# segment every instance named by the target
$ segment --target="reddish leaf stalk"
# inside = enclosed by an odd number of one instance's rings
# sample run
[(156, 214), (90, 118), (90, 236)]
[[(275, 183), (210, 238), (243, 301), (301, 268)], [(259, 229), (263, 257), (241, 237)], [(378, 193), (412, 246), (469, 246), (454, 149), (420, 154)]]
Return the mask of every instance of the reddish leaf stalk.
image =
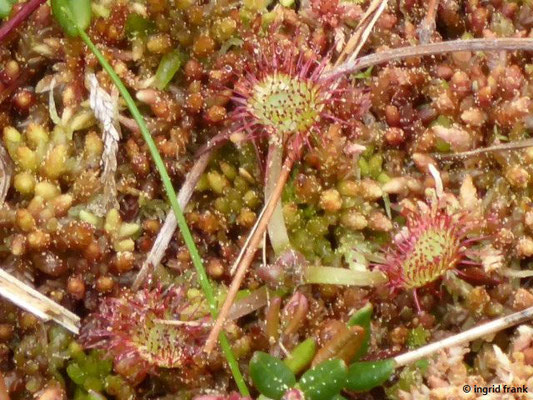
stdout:
[(45, 0), (29, 0), (20, 8), (18, 12), (0, 27), (0, 42), (2, 42), (10, 33), (16, 29), (39, 7), (47, 1)]

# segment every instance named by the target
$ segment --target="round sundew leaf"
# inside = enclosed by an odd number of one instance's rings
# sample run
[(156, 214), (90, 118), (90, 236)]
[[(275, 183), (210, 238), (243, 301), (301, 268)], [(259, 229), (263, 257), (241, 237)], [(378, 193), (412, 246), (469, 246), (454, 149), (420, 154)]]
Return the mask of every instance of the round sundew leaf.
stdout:
[(329, 400), (338, 395), (345, 385), (347, 373), (347, 368), (345, 363), (343, 360), (333, 359), (324, 362), (309, 370), (303, 374), (299, 382), (299, 386), (305, 395), (306, 399), (311, 400)]
[(376, 387), (381, 385), (390, 378), (395, 368), (394, 360), (390, 359), (384, 359), (386, 360), (356, 362), (349, 367), (346, 383), (346, 388), (350, 390), (363, 392), (368, 391)]
[(293, 372), (279, 359), (263, 352), (256, 352), (250, 361), (249, 372), (255, 387), (260, 393), (269, 398), (275, 400), (279, 400), (285, 392), (296, 384), (296, 379)]

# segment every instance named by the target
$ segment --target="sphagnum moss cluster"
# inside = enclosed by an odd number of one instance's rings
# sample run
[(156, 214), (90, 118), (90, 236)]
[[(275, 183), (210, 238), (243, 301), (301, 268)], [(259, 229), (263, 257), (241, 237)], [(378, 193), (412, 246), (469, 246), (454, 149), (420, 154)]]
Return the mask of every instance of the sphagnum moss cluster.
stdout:
[[(528, 52), (460, 52), (389, 63), (337, 79), (327, 73), (370, 3), (317, 0), (302, 2), (151, 0), (144, 2), (80, 1), (81, 6), (69, 15), (70, 0), (59, 0), (28, 14), (28, 23), (11, 25), (0, 49), (0, 129), (10, 187), (0, 211), (0, 253), (2, 268), (83, 317), (82, 337), (73, 337), (55, 324), (42, 322), (4, 300), (0, 301), (0, 375), (12, 399), (39, 398), (111, 399), (182, 398), (238, 399), (246, 381), (252, 397), (327, 399), (334, 397), (412, 399), (422, 396), (442, 396), (434, 380), (447, 383), (450, 396), (462, 394), (453, 374), (488, 385), (499, 384), (502, 368), (513, 373), (513, 384), (532, 384), (533, 342), (527, 326), (498, 334), (497, 344), (509, 350), (509, 356), (481, 340), (397, 371), (387, 358), (488, 319), (533, 306), (533, 295), (527, 287), (533, 253), (533, 210), (530, 203), (532, 150), (481, 153), (453, 159), (450, 154), (526, 139), (531, 128), (532, 67)], [(119, 100), (113, 118), (123, 131), (116, 155), (116, 204), (103, 202), (102, 156), (106, 150), (102, 128), (90, 108), (86, 74), (95, 73), (100, 87), (113, 96), (115, 83), (100, 66), (94, 50), (100, 51), (135, 100), (174, 188), (181, 186), (200, 153), (214, 152), (184, 213), (213, 289), (212, 305), (221, 306), (232, 278), (231, 267), (264, 205), (273, 144), (286, 156), (299, 152), (281, 196), (281, 215), (290, 246), (282, 250), (264, 240), (238, 294), (233, 315), (245, 315), (224, 325), (230, 341), (225, 348), (233, 372), (219, 348), (207, 355), (201, 350), (212, 323), (199, 261), (181, 233), (174, 234), (162, 260), (141, 290), (129, 290), (164, 221), (168, 200), (159, 175), (161, 167), (124, 101)], [(438, 4), (435, 30), (428, 33), (432, 42), (461, 38), (529, 36), (533, 9), (527, 3), (452, 1)], [(366, 54), (419, 43), (418, 28), (424, 22), (427, 3), (402, 4), (390, 0), (361, 51)], [(21, 10), (34, 10), (43, 2), (32, 0), (22, 6), (0, 1), (0, 17), (9, 19)], [(379, 271), (387, 275), (388, 284), (357, 286), (358, 278)], [(64, 28), (72, 18), (85, 33), (80, 40), (77, 31)], [(297, 146), (281, 146), (296, 133)]]

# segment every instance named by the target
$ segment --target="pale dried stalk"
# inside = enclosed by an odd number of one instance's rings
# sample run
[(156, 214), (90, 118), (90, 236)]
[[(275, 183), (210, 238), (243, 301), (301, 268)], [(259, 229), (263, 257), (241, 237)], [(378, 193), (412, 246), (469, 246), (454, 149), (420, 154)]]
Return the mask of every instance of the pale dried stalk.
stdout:
[[(267, 227), (268, 236), (275, 254), (278, 255), (284, 250), (290, 247), (290, 242), (283, 214), (282, 204), (281, 200), (278, 200), (276, 207)], [(266, 199), (270, 198), (280, 174), (283, 161), (283, 145), (279, 143), (274, 143), (269, 146), (269, 150), (268, 154), (264, 192), (264, 198)]]
[(436, 13), (438, 8), (439, 0), (430, 0), (428, 10), (426, 16), (424, 17), (417, 30), (419, 40), (421, 44), (425, 44), (430, 43), (431, 39), (436, 27)]
[[(174, 212), (171, 210), (168, 214), (162, 227), (147, 257), (132, 286), (132, 290), (138, 290), (141, 286), (153, 268), (160, 263), (177, 227), (177, 222)], [(194, 191), (195, 186), (206, 167), (212, 153), (212, 149), (201, 155), (187, 175), (185, 181), (178, 194), (178, 203), (184, 211)]]
[(375, 24), (387, 5), (387, 0), (373, 0), (356, 28), (354, 35), (349, 39), (345, 47), (335, 62), (334, 67), (338, 66), (345, 62), (353, 62), (356, 58), (371, 32)]
[(219, 335), (222, 329), (247, 270), (253, 259), (256, 251), (261, 241), (270, 219), (275, 210), (279, 198), (288, 179), (293, 164), (295, 160), (292, 156), (287, 156), (283, 165), (279, 179), (274, 189), (270, 198), (265, 206), (263, 217), (258, 220), (257, 229), (254, 230), (251, 236), (249, 245), (244, 254), (230, 286), (227, 295), (214, 325), (207, 339), (204, 349), (207, 353), (211, 352), (216, 344)]
[[(233, 276), (239, 265), (250, 244), (251, 240), (262, 221), (268, 204), (270, 201), (271, 197), (268, 197), (262, 210), (258, 216), (256, 221), (254, 225), (250, 231), (246, 240), (241, 249), (238, 256), (235, 260), (233, 264), (230, 269), (230, 275)], [(263, 234), (263, 244), (266, 245), (266, 234)], [(264, 261), (265, 265), (267, 263)], [(263, 257), (266, 258), (266, 256)]]
[(10, 158), (7, 152), (2, 144), (0, 144), (0, 206), (4, 204), (7, 193), (10, 187), (11, 180), (13, 171), (12, 167), (12, 163)]
[(31, 287), (16, 278), (7, 272), (0, 268), (0, 296), (5, 298), (44, 321), (48, 321), (53, 320), (75, 334), (79, 334), (80, 318), (76, 315), (62, 306), (58, 304)]
[(393, 357), (397, 367), (408, 365), (432, 355), (441, 350), (473, 341), (482, 337), (495, 334), (505, 329), (519, 324), (533, 318), (533, 306), (522, 311), (511, 314), (473, 328), (455, 335), (419, 348), (410, 352)]
[(119, 131), (118, 114), (118, 96), (112, 96), (101, 88), (95, 74), (91, 73), (87, 75), (89, 84), (90, 95), (89, 99), (91, 108), (95, 116), (102, 126), (104, 147), (101, 159), (101, 164), (103, 171), (100, 178), (103, 185), (103, 207), (105, 211), (117, 207), (117, 193), (115, 175), (118, 165), (117, 160), (118, 144), (121, 136)]
[(533, 146), (533, 139), (525, 139), (519, 141), (508, 143), (496, 145), (458, 153), (450, 153), (448, 154), (436, 153), (432, 155), (441, 159), (446, 159), (458, 157), (466, 157), (491, 152), (510, 150), (514, 150), (526, 148)]
[(373, 66), (393, 61), (407, 58), (441, 54), (454, 52), (469, 51), (533, 51), (533, 38), (497, 38), (495, 39), (480, 39), (458, 40), (414, 46), (403, 47), (385, 51), (365, 56), (352, 61), (348, 61), (323, 74), (325, 79), (335, 76), (352, 73)]

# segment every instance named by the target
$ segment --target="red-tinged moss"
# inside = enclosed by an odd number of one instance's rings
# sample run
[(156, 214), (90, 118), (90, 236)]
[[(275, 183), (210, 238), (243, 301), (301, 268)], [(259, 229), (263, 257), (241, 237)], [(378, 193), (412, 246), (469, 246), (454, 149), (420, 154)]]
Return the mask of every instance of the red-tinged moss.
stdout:
[(310, 4), (313, 15), (317, 17), (324, 25), (336, 28), (341, 27), (345, 21), (353, 21), (360, 18), (362, 15), (362, 11), (360, 6), (351, 2), (346, 2), (339, 0), (311, 0)]

